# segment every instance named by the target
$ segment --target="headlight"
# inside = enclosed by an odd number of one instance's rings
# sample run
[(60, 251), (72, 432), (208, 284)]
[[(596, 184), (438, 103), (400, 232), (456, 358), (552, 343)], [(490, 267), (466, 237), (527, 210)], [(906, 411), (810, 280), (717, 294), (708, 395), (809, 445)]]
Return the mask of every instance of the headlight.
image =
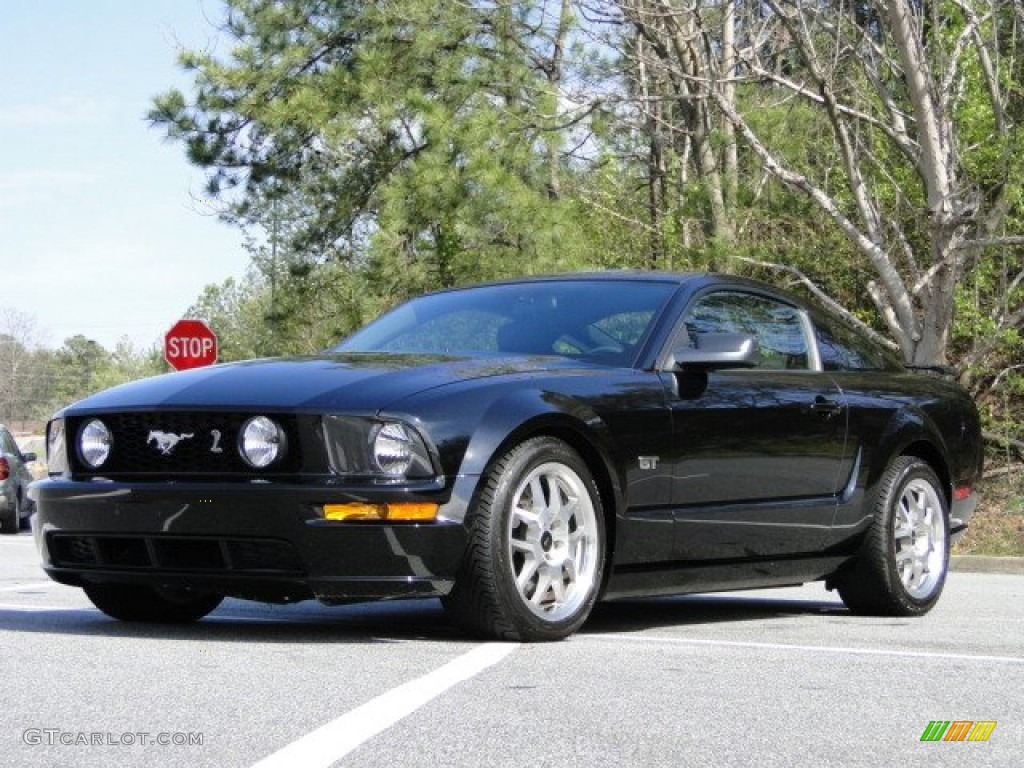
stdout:
[(243, 426), (239, 436), (239, 451), (245, 461), (254, 468), (259, 469), (266, 468), (284, 455), (286, 447), (286, 442), (284, 430), (269, 418), (262, 416), (258, 416), (248, 419)]
[(386, 421), (355, 417), (327, 416), (323, 421), (325, 441), (331, 468), (336, 474), (374, 478), (390, 482), (431, 478), (437, 475), (425, 442), (412, 426), (396, 421)]
[(404, 476), (411, 466), (413, 461), (412, 439), (405, 427), (401, 423), (392, 422), (383, 424), (378, 430), (373, 443), (373, 457), (374, 463), (378, 469), (385, 474), (392, 477)]
[(48, 423), (46, 430), (46, 459), (48, 474), (54, 477), (66, 475), (69, 471), (65, 433), (65, 424), (63, 419), (54, 419)]
[(103, 465), (109, 456), (112, 445), (112, 436), (109, 430), (103, 422), (97, 419), (93, 419), (85, 424), (79, 432), (79, 452), (82, 459), (90, 468), (96, 469)]

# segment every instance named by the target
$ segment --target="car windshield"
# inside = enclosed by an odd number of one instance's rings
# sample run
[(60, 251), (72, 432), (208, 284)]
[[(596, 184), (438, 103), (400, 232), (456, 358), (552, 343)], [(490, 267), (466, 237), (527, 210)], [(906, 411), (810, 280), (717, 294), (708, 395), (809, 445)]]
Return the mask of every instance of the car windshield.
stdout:
[(469, 288), (420, 297), (394, 309), (338, 345), (332, 352), (376, 352), (430, 354), (496, 354), (557, 355), (595, 363), (626, 366), (633, 364), (647, 334), (677, 285), (671, 282), (627, 280), (574, 280), (531, 282)]

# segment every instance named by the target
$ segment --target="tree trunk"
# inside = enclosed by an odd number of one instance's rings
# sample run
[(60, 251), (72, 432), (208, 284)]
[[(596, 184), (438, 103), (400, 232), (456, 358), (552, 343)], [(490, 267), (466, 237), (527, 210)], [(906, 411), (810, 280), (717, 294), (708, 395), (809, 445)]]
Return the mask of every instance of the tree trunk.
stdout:
[[(734, 80), (736, 72), (735, 34), (736, 30), (735, 1), (730, 0), (723, 5), (724, 12), (722, 31), (722, 75), (724, 79), (722, 87), (724, 100), (735, 106), (735, 91)], [(724, 155), (724, 203), (729, 212), (737, 211), (738, 169), (738, 150), (735, 127), (724, 115), (721, 123), (725, 142)]]
[(662, 130), (662, 102), (648, 65), (643, 37), (638, 35), (636, 40), (637, 60), (637, 73), (646, 116), (645, 127), (648, 140), (647, 175), (646, 183), (648, 196), (649, 243), (648, 266), (653, 269), (663, 265), (665, 253), (664, 226), (665, 182), (665, 146)]

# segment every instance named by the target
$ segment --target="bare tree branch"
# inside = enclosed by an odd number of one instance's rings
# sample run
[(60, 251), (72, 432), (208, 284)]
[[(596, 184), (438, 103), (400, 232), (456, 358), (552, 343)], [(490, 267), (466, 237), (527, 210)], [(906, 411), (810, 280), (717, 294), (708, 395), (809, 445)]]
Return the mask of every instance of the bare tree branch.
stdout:
[(994, 469), (986, 470), (981, 477), (986, 480), (1017, 473), (1024, 473), (1024, 464), (1017, 463)]
[(1015, 439), (989, 431), (984, 431), (982, 434), (983, 439), (987, 442), (997, 445), (1001, 447), (1013, 449), (1019, 456), (1024, 457), (1024, 441)]
[(977, 248), (997, 246), (1003, 246), (1024, 245), (1024, 236), (1003, 236), (996, 237), (964, 240), (957, 245), (958, 250), (964, 250), (973, 248)]

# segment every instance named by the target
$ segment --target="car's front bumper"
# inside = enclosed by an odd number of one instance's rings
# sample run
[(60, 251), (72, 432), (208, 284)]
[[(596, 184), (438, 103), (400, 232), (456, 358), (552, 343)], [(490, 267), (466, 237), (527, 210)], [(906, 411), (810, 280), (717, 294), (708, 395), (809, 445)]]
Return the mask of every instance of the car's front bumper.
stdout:
[(59, 582), (79, 586), (90, 583), (113, 582), (182, 586), (256, 600), (289, 601), (314, 597), (326, 602), (447, 594), (450, 589), (467, 540), (462, 524), (442, 521), (427, 523), (336, 522), (324, 519), (321, 510), (324, 504), (381, 500), (382, 489), (364, 493), (291, 484), (267, 483), (133, 483), (45, 480), (31, 487), (38, 508), (33, 528), (46, 573)]

